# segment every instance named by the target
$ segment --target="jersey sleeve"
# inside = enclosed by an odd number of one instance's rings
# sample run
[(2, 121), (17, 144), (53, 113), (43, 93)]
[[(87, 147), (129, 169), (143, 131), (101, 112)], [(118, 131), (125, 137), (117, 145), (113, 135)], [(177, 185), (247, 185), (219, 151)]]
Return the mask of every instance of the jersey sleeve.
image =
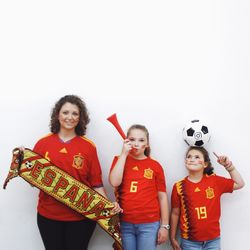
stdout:
[(43, 156), (44, 156), (44, 153), (42, 140), (38, 140), (40, 141), (37, 141), (33, 148), (33, 151)]
[(96, 148), (94, 146), (93, 148), (90, 157), (89, 161), (90, 167), (90, 176), (89, 174), (88, 180), (92, 187), (101, 187), (103, 186), (102, 177), (102, 172), (100, 164), (98, 157)]
[(179, 208), (180, 206), (180, 199), (177, 191), (177, 187), (175, 183), (172, 189), (171, 198), (171, 207), (174, 208)]
[(223, 177), (221, 176), (216, 176), (216, 182), (219, 189), (222, 195), (222, 193), (232, 193), (233, 191), (234, 181), (232, 179)]
[(166, 183), (165, 178), (164, 171), (161, 165), (159, 163), (158, 171), (157, 169), (156, 182), (157, 190), (161, 192), (166, 192)]
[(118, 156), (115, 156), (113, 159), (110, 169), (110, 173), (112, 171), (115, 165), (118, 160)]

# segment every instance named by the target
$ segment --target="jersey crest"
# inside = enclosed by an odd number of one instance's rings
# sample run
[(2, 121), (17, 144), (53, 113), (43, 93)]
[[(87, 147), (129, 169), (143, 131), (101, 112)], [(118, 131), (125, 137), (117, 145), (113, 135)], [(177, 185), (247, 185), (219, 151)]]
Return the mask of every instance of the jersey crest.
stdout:
[(83, 168), (84, 162), (84, 157), (82, 155), (78, 154), (79, 155), (75, 155), (73, 158), (73, 162), (72, 166), (78, 169)]
[(145, 169), (144, 172), (144, 177), (148, 179), (152, 179), (153, 177), (153, 170), (149, 168), (147, 169)]
[(213, 188), (209, 187), (206, 189), (206, 197), (207, 199), (211, 199), (215, 197), (214, 190)]

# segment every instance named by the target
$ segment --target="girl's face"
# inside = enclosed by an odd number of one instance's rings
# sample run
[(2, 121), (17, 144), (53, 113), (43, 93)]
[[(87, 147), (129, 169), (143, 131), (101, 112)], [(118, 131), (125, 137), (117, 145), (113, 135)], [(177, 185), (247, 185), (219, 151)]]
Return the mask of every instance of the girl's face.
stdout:
[(131, 142), (132, 146), (131, 154), (134, 156), (139, 157), (145, 156), (144, 153), (145, 150), (148, 146), (148, 142), (146, 134), (143, 130), (139, 129), (132, 129), (129, 134), (128, 137), (129, 141)]
[(204, 168), (207, 167), (207, 163), (204, 161), (204, 157), (202, 153), (198, 150), (192, 149), (194, 150), (190, 150), (187, 155), (185, 161), (185, 165), (188, 170), (193, 172), (197, 172), (202, 171), (203, 173)]
[(67, 102), (61, 108), (59, 113), (58, 118), (60, 125), (60, 129), (69, 130), (74, 130), (77, 125), (79, 121), (80, 115), (79, 109), (77, 105)]

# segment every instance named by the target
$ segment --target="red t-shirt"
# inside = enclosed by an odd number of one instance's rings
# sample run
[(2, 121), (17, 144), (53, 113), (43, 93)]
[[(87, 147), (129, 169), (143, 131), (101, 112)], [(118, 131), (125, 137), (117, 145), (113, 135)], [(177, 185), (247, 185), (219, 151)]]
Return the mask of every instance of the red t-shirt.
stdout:
[[(64, 142), (59, 138), (57, 134), (50, 134), (39, 140), (34, 147), (33, 151), (44, 157), (76, 179), (91, 187), (99, 187), (103, 186), (102, 179), (102, 174), (100, 164), (97, 155), (96, 147), (91, 141), (84, 137), (77, 136), (70, 140), (71, 141)], [(41, 215), (50, 219), (66, 221), (73, 221), (82, 220), (85, 218), (78, 213), (55, 199), (44, 192), (40, 191), (38, 205), (38, 211)]]
[[(118, 188), (119, 202), (120, 206), (124, 211), (121, 215), (121, 220), (127, 222), (136, 224), (141, 223), (148, 223), (158, 221), (160, 220), (160, 209), (158, 197), (158, 191), (166, 192), (166, 186), (165, 181), (164, 172), (160, 164), (156, 161), (148, 157), (148, 158), (141, 160), (137, 160), (129, 156), (128, 156), (125, 164), (122, 183)], [(118, 159), (117, 155), (112, 162), (111, 171)]]
[(180, 208), (180, 223), (181, 237), (185, 239), (196, 241), (204, 241), (211, 240), (215, 238), (220, 236), (220, 226), (219, 221), (221, 212), (220, 205), (220, 198), (223, 193), (228, 193), (233, 191), (233, 187), (234, 181), (230, 179), (219, 176), (213, 175), (207, 176), (209, 175), (204, 175), (201, 181), (197, 183), (193, 183), (186, 178), (174, 184), (172, 192), (171, 200), (171, 204), (172, 208)]

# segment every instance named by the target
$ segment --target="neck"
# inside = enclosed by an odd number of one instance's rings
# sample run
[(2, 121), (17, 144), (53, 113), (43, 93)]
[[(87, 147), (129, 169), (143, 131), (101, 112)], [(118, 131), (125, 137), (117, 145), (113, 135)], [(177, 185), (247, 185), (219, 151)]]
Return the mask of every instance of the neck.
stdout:
[(137, 160), (142, 160), (147, 158), (148, 157), (143, 154), (144, 155), (135, 155), (130, 153), (129, 155), (133, 158)]
[(61, 140), (66, 141), (67, 141), (75, 137), (76, 135), (75, 131), (73, 130), (65, 130), (61, 129), (58, 133), (58, 137), (59, 136)]
[(200, 180), (201, 182), (201, 180), (203, 176), (203, 171), (201, 172), (189, 172), (188, 178), (191, 182), (198, 183)]

